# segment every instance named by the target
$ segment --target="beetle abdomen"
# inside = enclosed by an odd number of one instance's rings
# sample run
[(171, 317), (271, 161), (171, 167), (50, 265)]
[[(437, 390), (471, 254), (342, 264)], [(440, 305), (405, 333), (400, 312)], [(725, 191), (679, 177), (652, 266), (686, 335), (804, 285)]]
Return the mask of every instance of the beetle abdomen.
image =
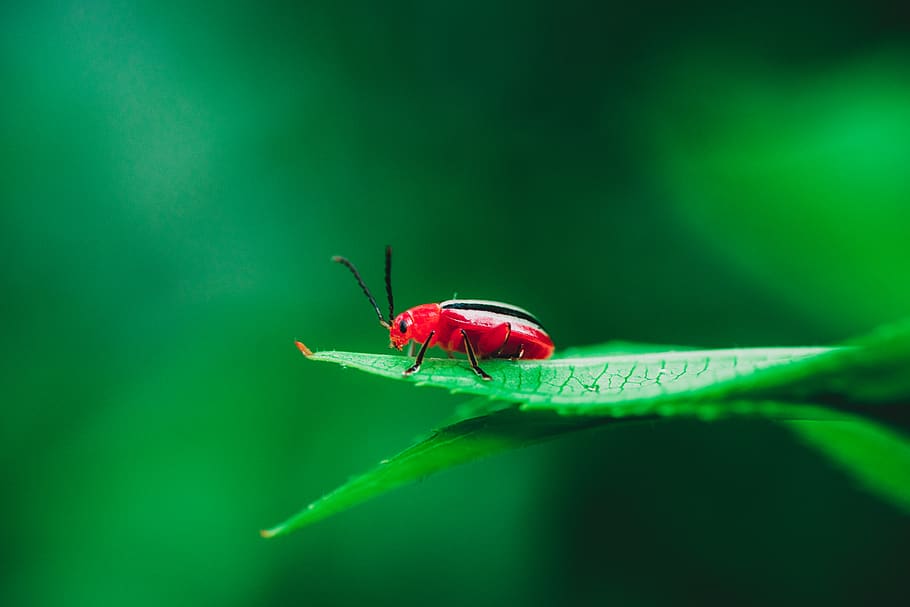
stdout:
[[(465, 352), (460, 330), (464, 329), (481, 358), (514, 358), (541, 359), (550, 357), (554, 348), (552, 341), (537, 319), (524, 309), (500, 302), (481, 300), (450, 300), (440, 304), (439, 335), (440, 346), (447, 350)], [(508, 324), (510, 331), (504, 327)]]

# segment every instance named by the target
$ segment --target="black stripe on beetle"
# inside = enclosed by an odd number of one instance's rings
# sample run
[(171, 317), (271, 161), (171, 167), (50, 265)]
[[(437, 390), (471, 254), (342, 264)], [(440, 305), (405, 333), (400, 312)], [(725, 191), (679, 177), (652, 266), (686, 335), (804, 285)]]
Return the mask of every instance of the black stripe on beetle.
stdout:
[(445, 302), (441, 305), (441, 309), (469, 310), (491, 312), (520, 318), (528, 321), (543, 329), (541, 322), (528, 312), (518, 308), (505, 305), (498, 305), (494, 303), (484, 303), (469, 301), (453, 301), (451, 302)]

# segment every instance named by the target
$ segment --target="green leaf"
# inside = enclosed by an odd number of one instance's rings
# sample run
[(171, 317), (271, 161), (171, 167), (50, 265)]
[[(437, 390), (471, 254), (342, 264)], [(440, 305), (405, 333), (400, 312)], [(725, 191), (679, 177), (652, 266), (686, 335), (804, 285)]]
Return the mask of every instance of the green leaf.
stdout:
[(481, 364), (494, 380), (485, 382), (472, 373), (464, 361), (448, 359), (426, 359), (419, 373), (405, 378), (401, 373), (411, 365), (410, 358), (392, 355), (329, 351), (309, 354), (309, 359), (339, 364), (389, 378), (523, 404), (524, 408), (554, 410), (564, 414), (627, 416), (649, 413), (663, 404), (681, 400), (788, 400), (800, 402), (835, 401), (865, 405), (878, 402), (895, 402), (910, 397), (910, 325), (883, 330), (851, 346), (831, 347), (692, 350), (562, 357), (528, 361), (488, 360)]
[[(621, 414), (621, 405), (632, 405), (642, 401), (671, 400), (696, 393), (765, 369), (831, 353), (831, 348), (766, 348), (768, 349), (694, 351), (629, 354), (527, 361), (487, 360), (481, 365), (493, 377), (493, 381), (483, 381), (471, 372), (466, 361), (446, 359), (426, 359), (417, 374), (405, 378), (402, 374), (413, 362), (403, 356), (332, 351), (314, 353), (309, 358), (316, 361), (330, 362), (393, 379), (412, 382), (418, 385), (442, 387), (456, 393), (468, 393), (550, 409), (556, 407), (562, 412), (605, 414), (614, 411)], [(597, 405), (610, 405), (610, 409)]]
[(481, 416), (463, 420), (433, 432), (430, 436), (380, 464), (368, 472), (351, 480), (308, 506), (288, 520), (273, 528), (261, 532), (264, 537), (274, 537), (315, 522), (434, 472), (502, 451), (518, 448), (547, 438), (604, 424), (607, 420), (596, 418), (566, 418), (550, 412), (525, 413), (512, 406)]
[(475, 376), (464, 361), (429, 358), (416, 376), (401, 376), (411, 362), (407, 357), (343, 352), (311, 352), (299, 343), (300, 350), (312, 360), (336, 363), (389, 378), (479, 395), (457, 409), (447, 426), (313, 503), (282, 524), (261, 533), (270, 538), (317, 521), (431, 473), (484, 456), (601, 425), (688, 415), (706, 420), (732, 416), (752, 416), (780, 420), (844, 466), (878, 494), (906, 509), (910, 498), (910, 444), (903, 435), (849, 414), (856, 411), (885, 416), (905, 415), (910, 389), (910, 324), (883, 329), (850, 345), (835, 347), (655, 351), (657, 345), (613, 343), (581, 347), (543, 361), (483, 361), (483, 366), (495, 379), (486, 383)]
[(868, 420), (854, 419), (831, 421), (789, 421), (784, 423), (808, 443), (825, 453), (865, 487), (910, 514), (910, 439), (905, 435)]
[[(462, 413), (477, 412), (494, 405), (495, 409), (479, 416), (460, 420), (434, 432), (426, 438), (312, 503), (286, 521), (260, 533), (267, 538), (279, 536), (301, 527), (306, 526), (435, 472), (487, 456), (560, 436), (609, 424), (627, 423), (655, 420), (672, 415), (697, 415), (705, 408), (714, 409), (710, 404), (679, 403), (672, 407), (667, 407), (659, 414), (621, 419), (608, 417), (562, 416), (550, 411), (523, 411), (516, 405), (476, 398), (461, 406)], [(784, 419), (814, 418), (820, 415), (813, 407), (771, 402), (737, 402), (728, 404), (727, 411), (735, 415), (748, 415)], [(706, 417), (715, 418), (718, 412), (712, 410)]]

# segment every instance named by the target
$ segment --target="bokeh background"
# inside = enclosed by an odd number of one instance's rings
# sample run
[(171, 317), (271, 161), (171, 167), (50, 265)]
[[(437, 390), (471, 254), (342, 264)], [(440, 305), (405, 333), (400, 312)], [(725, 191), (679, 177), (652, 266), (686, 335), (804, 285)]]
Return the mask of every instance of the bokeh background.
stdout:
[(560, 2), (356, 3), (4, 2), (0, 10), (0, 225), (3, 395), (0, 605), (475, 605), (884, 604), (905, 595), (909, 521), (775, 425), (752, 422), (646, 424), (584, 434), (445, 472), (280, 540), (264, 541), (256, 532), (399, 449), (452, 412), (460, 397), (303, 361), (293, 344), (381, 353), (388, 342), (351, 277), (328, 258), (344, 253), (380, 291), (383, 245), (395, 245), (397, 300), (403, 307), (458, 295), (511, 301), (538, 313), (560, 347), (618, 339), (709, 347), (832, 344), (910, 312), (910, 24), (905, 2), (606, 3)]

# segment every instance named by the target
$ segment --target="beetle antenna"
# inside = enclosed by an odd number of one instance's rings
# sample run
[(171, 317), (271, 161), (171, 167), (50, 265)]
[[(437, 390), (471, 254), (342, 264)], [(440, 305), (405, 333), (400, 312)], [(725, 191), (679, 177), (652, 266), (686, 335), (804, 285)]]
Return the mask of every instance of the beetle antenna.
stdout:
[(392, 254), (392, 247), (387, 245), (386, 248), (385, 271), (385, 278), (389, 307), (389, 313), (388, 322), (391, 323), (394, 317), (394, 311), (393, 296), (391, 278)]
[(332, 257), (332, 261), (345, 265), (352, 273), (365, 294), (374, 308), (378, 316), (381, 325), (386, 328), (390, 328), (390, 323), (384, 319), (381, 311), (375, 299), (364, 282), (355, 266), (347, 259), (339, 256)]

